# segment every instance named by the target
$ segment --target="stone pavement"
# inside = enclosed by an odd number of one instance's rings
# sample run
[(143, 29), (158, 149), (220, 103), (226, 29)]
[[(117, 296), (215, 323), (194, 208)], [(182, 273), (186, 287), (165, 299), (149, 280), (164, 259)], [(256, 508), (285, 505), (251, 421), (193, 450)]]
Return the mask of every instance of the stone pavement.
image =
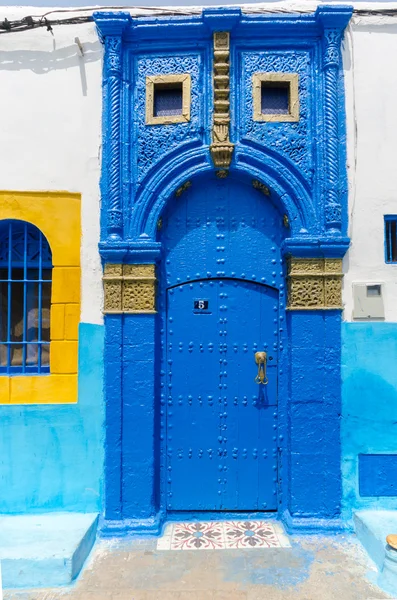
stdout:
[(161, 551), (156, 549), (156, 539), (138, 539), (121, 542), (102, 540), (98, 542), (77, 583), (68, 589), (25, 591), (5, 591), (3, 600), (346, 600), (378, 600), (391, 597), (370, 583), (370, 579), (375, 577), (374, 567), (353, 536), (340, 535), (331, 537), (315, 536), (290, 536), (292, 548), (267, 548), (228, 550), (203, 550)]

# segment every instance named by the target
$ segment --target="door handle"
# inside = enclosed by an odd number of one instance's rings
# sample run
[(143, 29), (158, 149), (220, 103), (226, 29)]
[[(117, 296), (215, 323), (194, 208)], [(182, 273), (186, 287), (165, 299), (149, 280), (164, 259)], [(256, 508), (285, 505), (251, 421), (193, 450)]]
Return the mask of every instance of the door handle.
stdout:
[(255, 361), (258, 366), (258, 372), (255, 378), (255, 382), (258, 384), (268, 385), (268, 379), (266, 375), (267, 356), (267, 352), (256, 352), (254, 356), (255, 356)]

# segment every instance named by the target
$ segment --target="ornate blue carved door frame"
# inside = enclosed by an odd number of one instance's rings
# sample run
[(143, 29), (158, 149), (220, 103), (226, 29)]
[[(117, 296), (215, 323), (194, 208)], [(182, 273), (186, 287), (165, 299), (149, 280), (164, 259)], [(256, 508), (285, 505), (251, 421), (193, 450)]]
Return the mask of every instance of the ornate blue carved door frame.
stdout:
[[(343, 75), (340, 49), (341, 39), (352, 12), (351, 7), (322, 6), (314, 14), (290, 15), (243, 15), (239, 9), (205, 9), (202, 14), (174, 19), (170, 17), (133, 19), (126, 13), (97, 13), (94, 18), (105, 47), (101, 240), (100, 249), (104, 267), (106, 347), (105, 364), (106, 426), (105, 488), (103, 533), (112, 535), (135, 531), (157, 531), (166, 515), (160, 503), (160, 404), (157, 384), (160, 368), (160, 320), (154, 303), (155, 265), (161, 262), (161, 245), (157, 237), (157, 223), (166, 205), (186, 182), (216, 168), (217, 153), (212, 130), (212, 77), (213, 32), (230, 32), (231, 122), (225, 147), (232, 159), (229, 170), (234, 177), (257, 182), (258, 188), (266, 189), (288, 221), (290, 233), (281, 249), (288, 263), (288, 307), (285, 330), (286, 358), (281, 368), (280, 387), (286, 401), (280, 411), (283, 458), (281, 467), (282, 493), (280, 513), (291, 528), (312, 529), (340, 529), (340, 374), (341, 260), (349, 244), (347, 232), (347, 197)], [(192, 84), (191, 122), (184, 128), (149, 130), (144, 119), (145, 76), (180, 69), (191, 72)], [(299, 122), (275, 126), (252, 121), (251, 77), (254, 72), (298, 73), (300, 84), (301, 117)], [(150, 149), (150, 162), (141, 163)]]

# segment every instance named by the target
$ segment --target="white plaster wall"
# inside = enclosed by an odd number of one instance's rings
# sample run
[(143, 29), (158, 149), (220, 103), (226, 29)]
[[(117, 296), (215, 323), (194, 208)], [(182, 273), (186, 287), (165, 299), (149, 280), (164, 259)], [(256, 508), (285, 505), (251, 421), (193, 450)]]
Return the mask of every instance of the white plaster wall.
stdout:
[[(54, 37), (44, 28), (25, 32), (0, 35), (0, 190), (63, 190), (82, 193), (82, 238), (81, 253), (82, 275), (82, 322), (102, 323), (102, 299), (101, 266), (98, 250), (100, 197), (99, 192), (102, 100), (101, 95), (102, 71), (102, 48), (92, 23), (81, 25), (54, 26)], [(0, 18), (19, 18), (29, 14), (41, 14), (44, 10), (8, 9), (2, 8)], [(80, 37), (85, 56), (79, 58), (75, 37)]]
[(363, 18), (354, 17), (346, 36), (344, 58), (346, 97), (349, 181), (349, 234), (351, 238), (351, 246), (344, 263), (345, 276), (344, 281), (344, 319), (352, 321), (353, 304), (352, 283), (383, 283), (383, 295), (386, 321), (397, 321), (397, 265), (386, 265), (384, 255), (384, 214), (397, 214), (397, 71), (396, 67), (397, 47), (397, 17), (389, 18), (371, 16)]
[[(44, 29), (0, 36), (0, 188), (12, 190), (64, 190), (82, 193), (82, 322), (102, 323), (102, 300), (101, 267), (97, 247), (99, 236), (101, 117), (102, 48), (93, 24), (54, 26), (54, 37)], [(352, 282), (383, 283), (386, 321), (397, 321), (397, 265), (386, 265), (384, 259), (383, 214), (397, 214), (397, 17), (354, 17), (346, 35), (343, 54), (345, 71), (349, 188), (349, 233), (352, 244), (344, 263), (344, 319), (352, 321)], [(243, 8), (248, 12), (267, 10), (300, 10), (313, 11), (318, 3), (310, 0), (305, 2), (279, 2), (247, 5)], [(43, 9), (29, 7), (1, 8), (0, 18), (20, 18), (29, 14), (42, 15)], [(396, 3), (358, 2), (354, 6), (369, 9), (384, 7), (395, 8)], [(79, 56), (74, 37), (79, 37), (84, 49), (84, 57)]]

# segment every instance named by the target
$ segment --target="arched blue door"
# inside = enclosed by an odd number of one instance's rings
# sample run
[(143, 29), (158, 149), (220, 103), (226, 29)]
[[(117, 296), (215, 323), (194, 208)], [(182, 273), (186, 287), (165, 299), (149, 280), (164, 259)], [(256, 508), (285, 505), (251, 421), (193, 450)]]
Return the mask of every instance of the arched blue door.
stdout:
[[(274, 322), (278, 311), (278, 292), (272, 288), (255, 283), (229, 279), (210, 279), (185, 283), (169, 289), (167, 296), (167, 352), (168, 374), (167, 439), (168, 507), (172, 510), (275, 510), (277, 506), (277, 333)], [(266, 351), (268, 385), (259, 384), (254, 381), (258, 371), (254, 354), (259, 351)]]
[[(279, 354), (284, 321), (285, 282), (280, 248), (285, 234), (283, 219), (276, 206), (277, 199), (256, 189), (249, 180), (230, 174), (227, 179), (218, 179), (215, 175), (194, 179), (190, 188), (171, 201), (164, 215), (160, 235), (163, 246), (161, 303), (163, 344), (160, 400), (161, 404), (160, 424), (162, 439), (166, 439), (164, 491), (167, 510), (183, 511), (218, 510), (243, 511), (277, 509), (277, 378)], [(254, 383), (258, 368), (254, 352), (267, 351), (268, 385)]]

